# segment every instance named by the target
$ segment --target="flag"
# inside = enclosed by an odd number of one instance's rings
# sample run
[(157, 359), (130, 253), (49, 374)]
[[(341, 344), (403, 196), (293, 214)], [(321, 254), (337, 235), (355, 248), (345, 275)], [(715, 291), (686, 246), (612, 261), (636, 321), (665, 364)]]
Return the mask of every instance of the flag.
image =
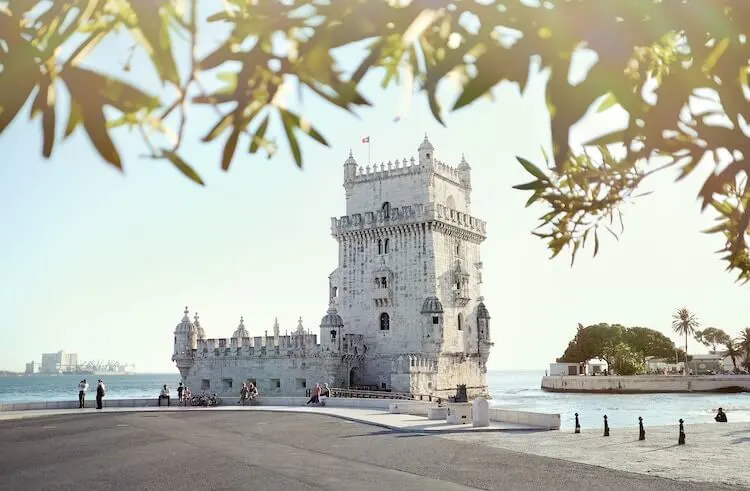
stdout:
[(363, 137), (361, 141), (363, 142), (361, 143), (368, 143), (370, 142), (370, 138), (368, 135), (367, 137)]

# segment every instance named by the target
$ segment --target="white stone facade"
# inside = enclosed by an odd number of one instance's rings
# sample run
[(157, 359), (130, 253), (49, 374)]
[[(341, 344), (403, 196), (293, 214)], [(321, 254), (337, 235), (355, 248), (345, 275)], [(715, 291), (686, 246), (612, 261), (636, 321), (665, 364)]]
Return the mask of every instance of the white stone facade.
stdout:
[(209, 385), (212, 392), (236, 392), (243, 381), (254, 380), (262, 393), (299, 394), (316, 383), (325, 381), (333, 387), (356, 387), (441, 396), (454, 395), (458, 384), (466, 384), (469, 396), (486, 395), (486, 363), (491, 348), (489, 316), (480, 293), (481, 271), (480, 245), (486, 237), (486, 223), (470, 215), (471, 182), (470, 167), (464, 158), (455, 169), (435, 159), (433, 145), (425, 138), (418, 150), (418, 158), (360, 167), (351, 154), (344, 164), (344, 182), (347, 216), (331, 219), (331, 231), (339, 246), (338, 267), (330, 274), (329, 309), (320, 326), (320, 339), (301, 328), (291, 336), (280, 336), (276, 323), (273, 337), (239, 338), (236, 334), (246, 332), (241, 324), (231, 339), (205, 340), (198, 322), (190, 322), (187, 312), (175, 331), (174, 359), (188, 385), (194, 390)]

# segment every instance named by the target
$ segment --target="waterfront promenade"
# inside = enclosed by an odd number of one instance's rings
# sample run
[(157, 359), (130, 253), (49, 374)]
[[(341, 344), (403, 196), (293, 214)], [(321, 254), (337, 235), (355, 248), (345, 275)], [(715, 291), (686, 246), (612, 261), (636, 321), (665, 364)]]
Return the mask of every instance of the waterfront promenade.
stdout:
[[(686, 483), (515, 452), (506, 449), (456, 440), (471, 434), (447, 433), (437, 438), (424, 432), (397, 432), (366, 424), (308, 412), (291, 413), (258, 408), (237, 408), (233, 410), (198, 410), (100, 411), (83, 410), (83, 414), (36, 415), (19, 419), (5, 413), (0, 429), (0, 489), (223, 489), (288, 490), (306, 489), (401, 490), (531, 490), (546, 489), (582, 491), (604, 489), (639, 490), (719, 490), (732, 488), (714, 483)], [(475, 435), (502, 438), (524, 438), (534, 435), (554, 436), (557, 431), (526, 434), (498, 432)]]
[(568, 431), (538, 431), (507, 423), (493, 423), (493, 427), (481, 432), (466, 425), (451, 429), (444, 422), (368, 408), (252, 407), (223, 406), (215, 408), (119, 408), (1, 412), (0, 422), (0, 476), (0, 487), (45, 489), (88, 488), (96, 489), (227, 488), (247, 487), (252, 479), (252, 489), (470, 489), (608, 489), (614, 486), (623, 489), (716, 490), (750, 486), (750, 473), (745, 465), (750, 455), (750, 423), (686, 425), (687, 446), (676, 446), (677, 427), (647, 427), (647, 441), (637, 442), (637, 430), (618, 429), (607, 439), (594, 430), (575, 435)]

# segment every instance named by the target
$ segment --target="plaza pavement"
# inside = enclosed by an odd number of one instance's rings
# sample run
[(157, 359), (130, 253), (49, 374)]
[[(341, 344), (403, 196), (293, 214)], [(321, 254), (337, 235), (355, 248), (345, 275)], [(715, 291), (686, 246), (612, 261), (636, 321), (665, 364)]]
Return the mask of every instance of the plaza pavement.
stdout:
[[(459, 490), (476, 489), (499, 490), (568, 490), (583, 491), (603, 489), (681, 491), (736, 489), (719, 484), (681, 482), (526, 454), (492, 446), (465, 443), (462, 439), (558, 438), (559, 432), (530, 433), (506, 432), (465, 434), (445, 433), (440, 438), (426, 432), (397, 432), (356, 422), (328, 417), (311, 411), (295, 413), (261, 410), (83, 411), (79, 414), (36, 415), (38, 417), (6, 418), (0, 424), (0, 489), (26, 490), (67, 489), (115, 489), (119, 490), (206, 489), (298, 490), (314, 489), (347, 490)], [(575, 446), (568, 445), (568, 453), (586, 451), (583, 439)], [(699, 462), (685, 462), (686, 467)]]

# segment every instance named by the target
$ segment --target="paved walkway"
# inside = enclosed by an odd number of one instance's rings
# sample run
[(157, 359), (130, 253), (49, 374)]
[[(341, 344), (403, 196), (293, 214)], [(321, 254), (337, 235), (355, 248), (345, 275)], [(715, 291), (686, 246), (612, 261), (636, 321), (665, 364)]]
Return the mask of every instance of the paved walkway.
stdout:
[[(504, 491), (602, 491), (716, 491), (733, 489), (718, 484), (695, 484), (618, 471), (428, 436), (420, 433), (401, 433), (315, 414), (263, 411), (129, 411), (68, 415), (0, 421), (0, 489), (158, 491), (166, 489), (251, 489), (255, 491), (339, 490), (466, 491), (478, 489)], [(494, 432), (495, 437), (512, 435)]]
[(0, 412), (0, 421), (58, 415), (97, 413), (167, 412), (245, 411), (289, 412), (326, 415), (342, 419), (364, 423), (392, 430), (432, 434), (445, 433), (475, 433), (519, 431), (523, 432), (538, 431), (546, 431), (536, 427), (511, 423), (491, 422), (489, 427), (476, 428), (469, 424), (448, 424), (442, 420), (429, 420), (425, 417), (403, 414), (391, 414), (383, 410), (371, 409), (331, 407), (259, 406), (245, 406), (228, 405), (215, 407), (195, 407), (173, 406), (129, 408), (105, 408), (101, 410), (91, 409), (61, 409), (16, 411)]
[(438, 435), (444, 438), (496, 448), (561, 459), (619, 470), (686, 481), (723, 483), (729, 485), (750, 487), (750, 422), (685, 425), (686, 445), (678, 445), (678, 425), (668, 426), (646, 427), (646, 441), (638, 441), (638, 427), (611, 429), (610, 437), (603, 437), (603, 430), (585, 430), (580, 434), (574, 434), (572, 430), (525, 434), (463, 435), (459, 438), (453, 435)]

